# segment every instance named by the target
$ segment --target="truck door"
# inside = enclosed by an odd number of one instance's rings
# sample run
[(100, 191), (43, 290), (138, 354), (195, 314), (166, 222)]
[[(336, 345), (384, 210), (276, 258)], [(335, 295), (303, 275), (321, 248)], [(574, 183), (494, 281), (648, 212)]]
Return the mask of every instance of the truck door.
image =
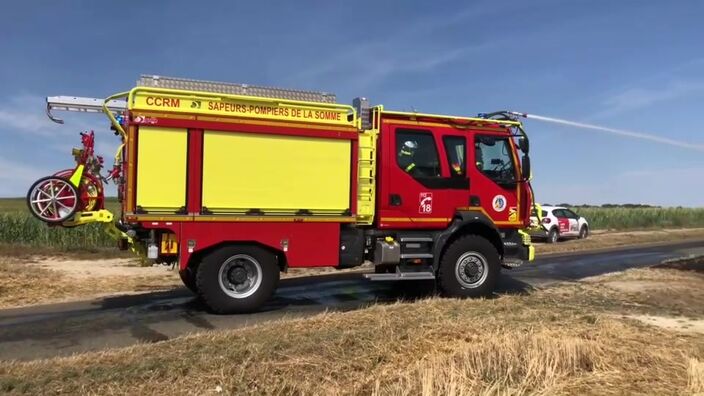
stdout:
[(530, 205), (530, 203), (521, 203), (518, 186), (519, 180), (517, 170), (515, 153), (512, 138), (503, 134), (477, 133), (473, 135), (474, 147), (472, 158), (473, 162), (469, 167), (470, 187), (470, 209), (481, 210), (495, 222), (499, 227), (509, 225), (520, 225), (519, 215), (521, 204)]
[[(443, 142), (441, 128), (429, 128), (400, 126), (384, 124), (382, 170), (379, 203), (380, 212), (379, 228), (445, 228), (454, 216), (456, 207), (451, 191), (464, 190), (465, 194), (469, 184), (466, 175), (459, 174), (455, 177), (450, 175), (448, 159), (445, 149), (446, 144), (451, 145), (456, 151), (458, 142)], [(456, 164), (462, 170), (463, 164)]]
[(467, 133), (462, 133), (458, 134), (456, 130), (447, 129), (442, 137), (442, 144), (444, 152), (445, 162), (448, 168), (450, 181), (448, 181), (448, 187), (445, 191), (447, 204), (453, 211), (453, 215), (457, 208), (465, 207), (469, 204), (470, 188), (470, 181), (467, 172), (468, 155), (467, 151)]

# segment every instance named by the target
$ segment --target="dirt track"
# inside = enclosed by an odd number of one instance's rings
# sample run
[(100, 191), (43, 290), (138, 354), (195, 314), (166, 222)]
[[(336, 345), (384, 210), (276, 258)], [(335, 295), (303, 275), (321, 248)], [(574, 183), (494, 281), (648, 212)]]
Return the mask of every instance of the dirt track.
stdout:
[[(125, 258), (95, 259), (95, 258), (63, 256), (30, 256), (22, 257), (0, 256), (0, 308), (53, 302), (72, 301), (122, 294), (129, 294), (170, 290), (182, 286), (177, 271), (161, 265), (147, 267), (141, 266), (135, 259)], [(663, 242), (704, 238), (704, 229), (685, 229), (681, 230), (636, 231), (626, 232), (597, 232), (585, 240), (567, 240), (554, 244), (535, 243), (538, 257), (549, 254), (582, 251), (635, 245), (641, 243)], [(368, 268), (360, 268), (344, 271), (340, 271), (333, 268), (316, 268), (312, 269), (292, 269), (281, 278), (335, 274), (364, 271)]]

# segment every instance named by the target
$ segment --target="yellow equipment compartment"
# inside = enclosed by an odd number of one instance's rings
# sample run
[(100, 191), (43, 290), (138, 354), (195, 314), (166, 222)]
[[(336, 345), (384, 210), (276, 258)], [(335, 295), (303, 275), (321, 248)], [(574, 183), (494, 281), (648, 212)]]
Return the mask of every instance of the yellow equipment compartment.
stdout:
[(212, 213), (245, 213), (253, 209), (260, 210), (266, 214), (294, 214), (301, 210), (308, 211), (312, 214), (341, 214), (350, 209), (351, 156), (351, 144), (349, 140), (309, 137), (204, 131), (202, 204)]
[(187, 129), (151, 127), (140, 127), (138, 135), (136, 205), (148, 212), (164, 212), (173, 213), (186, 206), (187, 152)]

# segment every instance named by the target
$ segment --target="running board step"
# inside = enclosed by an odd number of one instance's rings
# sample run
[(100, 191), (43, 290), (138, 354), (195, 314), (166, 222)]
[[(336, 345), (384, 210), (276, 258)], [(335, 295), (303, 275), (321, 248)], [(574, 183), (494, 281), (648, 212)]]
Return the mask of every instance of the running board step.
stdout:
[(434, 257), (432, 253), (402, 253), (400, 256), (401, 259), (427, 259), (432, 258)]
[(383, 281), (406, 280), (430, 280), (435, 279), (434, 273), (430, 272), (398, 272), (400, 273), (364, 274), (365, 278), (374, 281)]
[(407, 236), (403, 236), (399, 238), (401, 242), (432, 242), (434, 238), (430, 237), (421, 237)]
[(516, 268), (520, 267), (523, 263), (525, 261), (518, 259), (504, 259), (503, 263), (501, 264), (505, 267), (512, 268)]

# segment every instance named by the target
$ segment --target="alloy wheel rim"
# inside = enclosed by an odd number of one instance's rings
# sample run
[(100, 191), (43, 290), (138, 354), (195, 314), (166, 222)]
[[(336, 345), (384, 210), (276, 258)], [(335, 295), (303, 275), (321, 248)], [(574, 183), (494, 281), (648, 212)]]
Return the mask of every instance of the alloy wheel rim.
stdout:
[(488, 275), (488, 261), (483, 255), (477, 252), (466, 252), (458, 258), (455, 268), (456, 279), (462, 287), (470, 289), (481, 286), (485, 281)]
[(68, 182), (60, 179), (50, 179), (45, 182), (34, 187), (30, 195), (30, 205), (37, 216), (41, 219), (47, 221), (54, 221), (66, 219), (76, 208), (78, 200), (75, 194), (75, 189), (72, 189)]
[(244, 254), (238, 254), (229, 258), (221, 265), (218, 276), (219, 286), (226, 295), (236, 299), (241, 299), (249, 297), (259, 289), (262, 281), (262, 269), (260, 264), (254, 257)]

